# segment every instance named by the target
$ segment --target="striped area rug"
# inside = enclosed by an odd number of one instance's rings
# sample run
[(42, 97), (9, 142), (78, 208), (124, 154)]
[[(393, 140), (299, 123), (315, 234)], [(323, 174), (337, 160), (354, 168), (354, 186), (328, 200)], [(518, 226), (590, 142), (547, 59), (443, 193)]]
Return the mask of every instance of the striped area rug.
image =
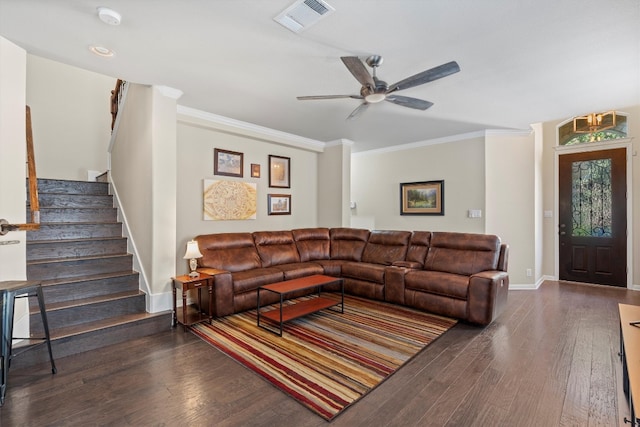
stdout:
[(256, 326), (256, 310), (214, 319), (213, 324), (203, 323), (191, 326), (192, 332), (264, 378), (272, 384), (327, 420), (332, 419), (391, 375), (406, 362), (441, 335), (456, 324), (455, 320), (398, 306), (345, 295), (345, 314), (334, 311), (326, 310), (286, 323), (282, 337)]

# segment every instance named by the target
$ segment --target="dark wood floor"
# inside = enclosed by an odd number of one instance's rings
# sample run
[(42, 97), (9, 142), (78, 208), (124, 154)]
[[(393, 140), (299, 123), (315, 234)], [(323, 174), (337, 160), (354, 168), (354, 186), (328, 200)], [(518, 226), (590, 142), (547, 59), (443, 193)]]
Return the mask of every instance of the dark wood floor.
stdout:
[[(338, 426), (620, 426), (629, 409), (622, 393), (617, 306), (619, 302), (640, 305), (640, 292), (608, 287), (552, 282), (547, 282), (537, 291), (510, 291), (507, 309), (494, 323), (483, 329), (460, 323), (330, 424)], [(6, 402), (0, 410), (0, 426), (80, 426), (101, 425), (124, 426), (322, 426), (329, 424), (254, 374), (193, 335), (178, 328), (153, 336), (57, 360), (58, 375), (51, 375), (46, 365), (30, 370), (11, 370)]]

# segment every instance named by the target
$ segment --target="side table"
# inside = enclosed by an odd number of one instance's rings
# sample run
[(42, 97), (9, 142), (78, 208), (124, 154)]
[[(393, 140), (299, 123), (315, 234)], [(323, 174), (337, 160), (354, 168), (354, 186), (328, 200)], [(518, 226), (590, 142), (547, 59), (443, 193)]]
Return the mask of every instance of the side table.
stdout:
[[(191, 277), (187, 275), (178, 276), (172, 279), (173, 283), (172, 289), (173, 297), (173, 319), (172, 326), (175, 326), (179, 323), (183, 324), (184, 330), (187, 331), (187, 326), (209, 320), (211, 323), (212, 315), (213, 287), (213, 276), (201, 273), (196, 277)], [(198, 289), (198, 308), (187, 306), (187, 300), (188, 291)], [(202, 304), (201, 292), (203, 287), (208, 288), (209, 296), (208, 313), (203, 313), (201, 308)], [(177, 290), (179, 287), (182, 292), (182, 307), (177, 308)]]

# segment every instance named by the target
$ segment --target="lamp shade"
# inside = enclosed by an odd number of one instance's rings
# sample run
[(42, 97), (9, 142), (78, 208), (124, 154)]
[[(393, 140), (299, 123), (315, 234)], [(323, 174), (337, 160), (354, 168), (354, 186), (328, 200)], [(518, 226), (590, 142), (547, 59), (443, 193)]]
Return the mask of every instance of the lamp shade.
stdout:
[(190, 259), (199, 258), (203, 256), (199, 250), (198, 243), (194, 240), (192, 240), (187, 243), (187, 247), (186, 252), (183, 258), (186, 259)]

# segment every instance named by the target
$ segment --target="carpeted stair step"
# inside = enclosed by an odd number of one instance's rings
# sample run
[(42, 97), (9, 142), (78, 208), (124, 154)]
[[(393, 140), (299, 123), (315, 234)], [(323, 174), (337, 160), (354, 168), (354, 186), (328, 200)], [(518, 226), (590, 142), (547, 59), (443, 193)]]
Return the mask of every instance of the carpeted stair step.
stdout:
[(119, 254), (125, 254), (127, 251), (127, 239), (123, 237), (103, 237), (105, 238), (85, 239), (55, 240), (47, 240), (27, 242), (27, 258), (31, 261), (56, 258), (73, 258), (83, 256), (112, 255)]
[(131, 270), (132, 266), (132, 254), (120, 254), (118, 255), (108, 255), (92, 257), (67, 258), (63, 259), (47, 259), (27, 262), (27, 277), (31, 280), (47, 280), (65, 278), (78, 277), (113, 272)]

